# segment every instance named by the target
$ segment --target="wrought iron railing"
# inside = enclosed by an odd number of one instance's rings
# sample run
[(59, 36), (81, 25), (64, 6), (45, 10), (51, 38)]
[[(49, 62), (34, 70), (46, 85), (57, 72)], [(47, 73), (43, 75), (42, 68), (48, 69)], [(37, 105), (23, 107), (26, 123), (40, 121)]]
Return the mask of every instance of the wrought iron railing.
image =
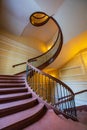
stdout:
[[(44, 99), (42, 100), (46, 100), (49, 104), (50, 102), (53, 107), (54, 105), (54, 108), (62, 113), (63, 113), (69, 117), (75, 120), (76, 120), (76, 111), (74, 98), (74, 94), (73, 92), (68, 86), (58, 79), (55, 78), (48, 74), (43, 72), (35, 67), (28, 63), (27, 64), (27, 70), (26, 74), (27, 80), (30, 86), (37, 94), (38, 95)], [(66, 98), (61, 98), (64, 97)]]

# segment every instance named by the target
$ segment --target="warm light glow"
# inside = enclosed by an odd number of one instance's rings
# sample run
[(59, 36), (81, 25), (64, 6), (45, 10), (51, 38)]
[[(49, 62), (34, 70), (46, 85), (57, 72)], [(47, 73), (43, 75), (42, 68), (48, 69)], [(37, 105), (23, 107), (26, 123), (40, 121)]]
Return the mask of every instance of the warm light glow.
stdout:
[(48, 46), (48, 48), (47, 46), (48, 50), (53, 46)]
[(58, 71), (56, 69), (52, 68), (48, 69), (44, 69), (44, 73), (45, 72), (56, 78), (58, 78)]
[(60, 54), (58, 58), (58, 68), (62, 68), (60, 67), (62, 66), (71, 59), (79, 52), (84, 49), (87, 48), (87, 31), (84, 32), (70, 40), (68, 43), (64, 44), (64, 46), (63, 46)]
[(85, 67), (87, 67), (87, 51), (82, 53), (82, 57)]

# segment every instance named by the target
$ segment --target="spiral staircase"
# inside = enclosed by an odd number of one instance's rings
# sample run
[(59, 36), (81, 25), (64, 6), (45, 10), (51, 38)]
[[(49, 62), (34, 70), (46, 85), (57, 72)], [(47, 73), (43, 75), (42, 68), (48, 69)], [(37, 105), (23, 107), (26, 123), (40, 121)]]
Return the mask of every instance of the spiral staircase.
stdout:
[(0, 130), (45, 130), (49, 130), (47, 129), (54, 130), (52, 129), (57, 130), (57, 129), (64, 130), (74, 129), (79, 130), (86, 130), (87, 126), (81, 123), (79, 123), (79, 121), (77, 117), (77, 113), (75, 105), (75, 95), (71, 89), (65, 83), (54, 77), (42, 71), (43, 67), (44, 68), (53, 62), (60, 52), (62, 45), (63, 41), (62, 34), (61, 30), (57, 22), (51, 17), (49, 18), (54, 21), (58, 28), (57, 32), (56, 33), (56, 39), (54, 42), (53, 46), (46, 52), (41, 55), (28, 60), (27, 63), (26, 62), (12, 66), (15, 67), (24, 64), (26, 64), (26, 69), (26, 73), (25, 73), (21, 75), (12, 75), (14, 76), (6, 75), (0, 75), (0, 126)]

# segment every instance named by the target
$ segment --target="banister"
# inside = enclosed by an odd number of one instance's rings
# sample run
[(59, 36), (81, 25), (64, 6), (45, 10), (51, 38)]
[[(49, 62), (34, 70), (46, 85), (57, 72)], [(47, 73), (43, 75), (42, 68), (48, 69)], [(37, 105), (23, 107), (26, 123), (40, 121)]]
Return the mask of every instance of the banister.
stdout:
[[(54, 42), (54, 43), (50, 49), (44, 53), (36, 57), (29, 59), (28, 58), (28, 62), (35, 61), (36, 61), (37, 58), (37, 63), (38, 65), (37, 66), (36, 67), (40, 68), (38, 69), (43, 69), (44, 68), (48, 65), (53, 62), (60, 52), (60, 51), (62, 47), (63, 41), (63, 37), (62, 32), (60, 27), (54, 18), (50, 17), (51, 21), (52, 19), (56, 25), (58, 29), (57, 33), (58, 33), (55, 41)], [(45, 62), (41, 64), (39, 64), (38, 63), (39, 63), (40, 58), (41, 59), (43, 59), (44, 56), (45, 60)], [(21, 63), (13, 65), (13, 67), (14, 67), (25, 64), (27, 62), (22, 62), (24, 63)], [(48, 57), (49, 54), (51, 57)], [(35, 65), (36, 63), (36, 62), (34, 63)], [(46, 59), (47, 56), (47, 61)], [(51, 55), (52, 53), (52, 57)], [(53, 50), (54, 49), (56, 50)]]
[[(76, 95), (87, 92), (87, 89), (81, 91), (79, 91), (73, 94)], [(58, 99), (60, 100), (66, 98), (71, 96), (72, 95), (67, 95), (69, 96), (65, 96)]]
[[(55, 47), (55, 45), (56, 47), (57, 48), (57, 49), (53, 56), (46, 61), (42, 64), (37, 66), (34, 66), (40, 69), (42, 69), (46, 67), (48, 65), (53, 62), (60, 52), (60, 51), (62, 47), (63, 41), (63, 37), (62, 32), (60, 27), (54, 18), (50, 17), (50, 19), (52, 19), (54, 21), (58, 28), (58, 34), (56, 39), (53, 45), (49, 50), (42, 54), (36, 57), (32, 58), (27, 61), (29, 61), (33, 59), (37, 59), (37, 63), (39, 58), (40, 61), (40, 57), (41, 58), (45, 56), (49, 53), (50, 55), (50, 53)], [(60, 39), (59, 45), (57, 45), (57, 47), (56, 44), (58, 43), (56, 42)]]
[(75, 94), (76, 95), (87, 92), (87, 89), (84, 90), (80, 91), (79, 91), (73, 94)]
[[(30, 86), (33, 90), (34, 91), (41, 97), (43, 97), (43, 100), (45, 100), (49, 103), (51, 103), (54, 107), (55, 108), (63, 113), (67, 114), (67, 116), (71, 117), (71, 118), (76, 120), (76, 110), (75, 106), (74, 97), (75, 96), (71, 88), (63, 82), (60, 80), (46, 73), (39, 69), (27, 62), (27, 65), (28, 69), (26, 70), (31, 69), (31, 71), (28, 71), (26, 77), (27, 75), (27, 81), (28, 81)], [(63, 96), (63, 100), (62, 98)]]
[[(23, 63), (16, 64), (11, 67), (14, 67), (19, 66), (27, 63), (25, 62), (21, 62)], [(38, 60), (34, 58), (35, 59), (29, 59), (28, 62), (33, 62)]]
[(16, 64), (12, 66), (13, 68), (17, 66), (19, 66), (27, 63), (25, 62), (21, 62), (23, 63)]
[(68, 99), (67, 99), (60, 101), (53, 105), (58, 105), (62, 103), (66, 103), (64, 102), (69, 101), (73, 99), (73, 96), (72, 96)]
[[(54, 21), (58, 28), (57, 33), (56, 39), (52, 47), (46, 52), (36, 57), (29, 59), (28, 58), (26, 69), (26, 78), (27, 82), (32, 89), (34, 91), (38, 92), (38, 94), (41, 98), (42, 96), (44, 101), (45, 100), (49, 103), (53, 104), (54, 108), (55, 108), (65, 114), (67, 114), (67, 116), (75, 119), (76, 121), (76, 114), (75, 103), (74, 99), (75, 95), (70, 87), (60, 80), (40, 70), (41, 69), (45, 68), (48, 65), (53, 62), (60, 52), (61, 48), (62, 48), (63, 40), (62, 32), (59, 25), (58, 24), (54, 18), (50, 17), (50, 19), (52, 19)], [(14, 66), (16, 66), (20, 65), (25, 64), (25, 62), (17, 65)], [(30, 64), (31, 61), (34, 64)], [(66, 97), (64, 98), (62, 100), (62, 97)], [(35, 62), (32, 61), (37, 61)]]
[(47, 76), (48, 77), (53, 80), (54, 80), (59, 83), (63, 85), (72, 93), (73, 93), (74, 96), (74, 93), (70, 87), (60, 80), (52, 76), (47, 73), (46, 73), (39, 69), (35, 67), (27, 62), (27, 66), (28, 65), (35, 70), (43, 75)]

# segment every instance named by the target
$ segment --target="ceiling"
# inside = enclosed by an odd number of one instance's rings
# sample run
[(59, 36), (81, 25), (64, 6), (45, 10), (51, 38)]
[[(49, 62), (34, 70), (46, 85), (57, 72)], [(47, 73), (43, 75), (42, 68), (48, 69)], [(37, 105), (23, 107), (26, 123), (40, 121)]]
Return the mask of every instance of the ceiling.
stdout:
[[(14, 35), (21, 36), (26, 36), (28, 37), (30, 35), (34, 37), (37, 37), (37, 31), (35, 34), (30, 23), (29, 18), (32, 13), (36, 11), (43, 11), (49, 15), (53, 15), (53, 16), (59, 24), (62, 30), (63, 34), (63, 42), (66, 43), (78, 35), (87, 30), (87, 0), (0, 0), (0, 28), (1, 28), (5, 30)], [(45, 41), (43, 42), (47, 42), (51, 36), (55, 32), (49, 33), (53, 30), (50, 25), (49, 27), (52, 30), (46, 31), (43, 33), (40, 32), (40, 37), (38, 34), (38, 40), (39, 38), (41, 39)], [(27, 29), (27, 31), (24, 30)]]

